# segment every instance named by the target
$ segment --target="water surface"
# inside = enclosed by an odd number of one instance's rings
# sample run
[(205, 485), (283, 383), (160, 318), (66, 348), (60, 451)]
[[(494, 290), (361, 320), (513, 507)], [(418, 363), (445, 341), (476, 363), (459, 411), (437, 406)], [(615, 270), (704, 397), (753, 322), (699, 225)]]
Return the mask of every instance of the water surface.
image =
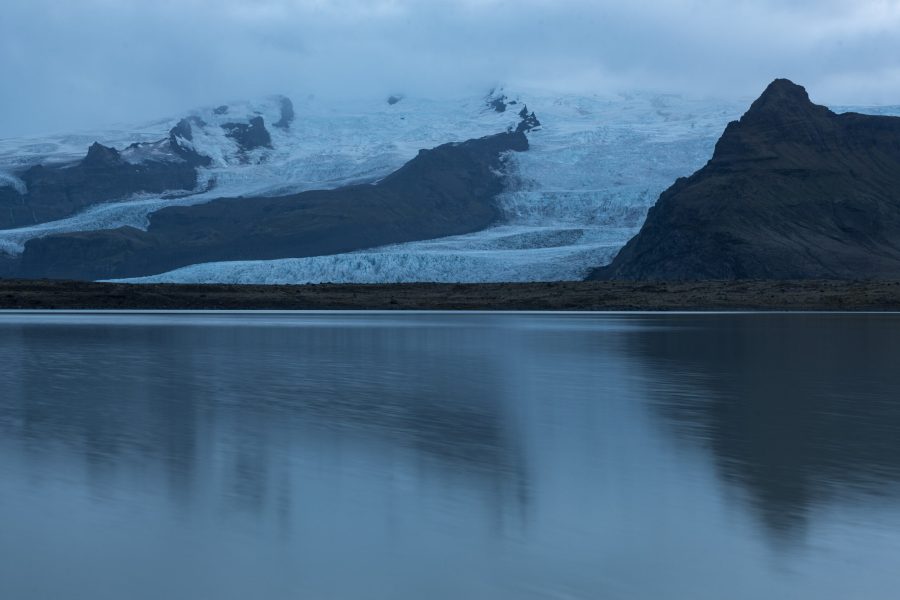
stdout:
[(676, 599), (894, 599), (900, 585), (900, 315), (724, 314), (716, 315), (131, 313), (0, 313), (0, 599), (490, 599), (569, 598)]

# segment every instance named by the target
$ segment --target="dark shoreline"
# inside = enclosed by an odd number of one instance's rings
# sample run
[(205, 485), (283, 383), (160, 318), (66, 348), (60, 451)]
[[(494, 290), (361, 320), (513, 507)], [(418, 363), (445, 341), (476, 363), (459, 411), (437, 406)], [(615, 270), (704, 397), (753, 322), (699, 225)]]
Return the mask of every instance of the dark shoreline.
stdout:
[(41, 280), (0, 280), (0, 309), (149, 309), (238, 310), (242, 309), (277, 310), (509, 310), (661, 311), (766, 310), (808, 311), (900, 311), (900, 281), (856, 282), (834, 281), (642, 282), (606, 281), (508, 284), (339, 284), (299, 285), (150, 284), (142, 285)]

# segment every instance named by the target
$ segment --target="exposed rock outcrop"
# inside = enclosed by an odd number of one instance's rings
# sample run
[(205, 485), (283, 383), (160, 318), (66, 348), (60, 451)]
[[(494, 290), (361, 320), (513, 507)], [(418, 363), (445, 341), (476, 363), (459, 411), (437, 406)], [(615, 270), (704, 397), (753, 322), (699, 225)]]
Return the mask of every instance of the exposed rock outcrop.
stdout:
[(502, 90), (492, 89), (485, 99), (486, 106), (498, 113), (504, 113), (507, 109), (509, 103), (507, 97)]
[(272, 148), (271, 136), (265, 125), (264, 120), (261, 116), (257, 116), (250, 119), (248, 123), (227, 123), (222, 126), (228, 136), (236, 141), (242, 152), (248, 152), (258, 148)]
[(193, 130), (194, 124), (201, 127), (206, 125), (199, 117), (188, 117), (180, 120), (169, 132), (169, 139), (175, 144), (179, 139), (189, 141), (193, 141)]
[(527, 133), (537, 129), (537, 128), (541, 127), (541, 123), (534, 112), (529, 112), (526, 104), (519, 113), (521, 120), (516, 129), (517, 132)]
[(193, 131), (194, 127), (204, 128), (206, 124), (200, 117), (192, 116), (180, 120), (169, 132), (167, 150), (179, 157), (191, 166), (208, 166), (211, 162), (210, 158), (197, 152), (194, 147), (193, 142), (194, 136)]
[(661, 195), (638, 235), (625, 246), (610, 265), (594, 271), (592, 278), (674, 280), (727, 279), (855, 279), (900, 278), (900, 118), (836, 113), (812, 103), (803, 87), (783, 79), (773, 82), (740, 120), (728, 125), (707, 165), (690, 177), (680, 179)]
[(90, 146), (86, 155), (81, 164), (82, 167), (92, 169), (98, 169), (113, 168), (119, 166), (123, 163), (122, 159), (118, 151), (114, 148), (108, 147), (96, 142)]

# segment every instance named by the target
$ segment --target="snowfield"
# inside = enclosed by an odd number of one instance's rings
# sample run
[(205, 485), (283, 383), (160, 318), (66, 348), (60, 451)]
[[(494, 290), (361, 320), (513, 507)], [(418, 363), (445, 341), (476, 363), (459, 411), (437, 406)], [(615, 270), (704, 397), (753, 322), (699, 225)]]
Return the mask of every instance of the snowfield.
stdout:
[[(579, 279), (595, 266), (606, 264), (642, 224), (649, 206), (679, 177), (689, 175), (707, 162), (726, 123), (741, 116), (750, 101), (723, 101), (646, 93), (606, 96), (554, 96), (538, 92), (506, 93), (519, 102), (503, 113), (492, 111), (481, 97), (432, 100), (405, 98), (398, 103), (351, 101), (337, 105), (310, 98), (294, 102), (296, 119), (288, 131), (271, 126), (280, 116), (278, 97), (258, 104), (229, 104), (225, 115), (211, 108), (195, 113), (207, 125), (195, 129), (194, 144), (200, 152), (213, 158), (213, 165), (201, 171), (202, 192), (182, 195), (140, 196), (95, 206), (68, 219), (0, 232), (0, 252), (19, 254), (28, 239), (56, 233), (130, 226), (146, 229), (149, 214), (163, 207), (203, 203), (220, 197), (277, 195), (379, 180), (415, 156), (419, 149), (496, 133), (516, 124), (523, 102), (539, 117), (543, 127), (529, 134), (531, 150), (511, 155), (508, 189), (500, 198), (503, 221), (485, 231), (449, 238), (401, 244), (340, 255), (293, 259), (198, 264), (158, 275), (129, 280), (135, 282), (316, 283), (325, 282), (475, 282)], [(94, 140), (118, 147), (162, 139), (178, 119), (95, 134), (24, 140), (0, 140), (0, 185), (20, 184), (10, 174), (25, 164), (79, 159)], [(273, 149), (257, 149), (244, 156), (219, 125), (242, 120), (261, 114), (272, 136)], [(131, 162), (154, 156), (152, 146), (126, 155)], [(900, 107), (879, 107), (857, 111), (900, 115)]]

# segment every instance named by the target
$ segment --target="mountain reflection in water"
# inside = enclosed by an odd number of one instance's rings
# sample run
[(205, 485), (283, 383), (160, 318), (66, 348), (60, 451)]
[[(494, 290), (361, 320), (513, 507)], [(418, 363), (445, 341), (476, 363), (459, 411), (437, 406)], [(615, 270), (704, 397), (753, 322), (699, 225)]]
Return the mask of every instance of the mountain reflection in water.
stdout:
[(897, 494), (900, 481), (900, 317), (879, 316), (759, 315), (732, 319), (684, 318), (678, 327), (656, 336), (632, 336), (634, 354), (653, 371), (657, 388), (652, 396), (660, 412), (674, 423), (683, 437), (700, 442), (712, 452), (723, 480), (743, 486), (762, 521), (776, 537), (801, 536), (812, 510), (836, 500), (878, 501)]
[(888, 315), (616, 315), (362, 314), (4, 314), (0, 318), (0, 598), (287, 598), (597, 598), (891, 598), (900, 580), (900, 368), (900, 317)]

